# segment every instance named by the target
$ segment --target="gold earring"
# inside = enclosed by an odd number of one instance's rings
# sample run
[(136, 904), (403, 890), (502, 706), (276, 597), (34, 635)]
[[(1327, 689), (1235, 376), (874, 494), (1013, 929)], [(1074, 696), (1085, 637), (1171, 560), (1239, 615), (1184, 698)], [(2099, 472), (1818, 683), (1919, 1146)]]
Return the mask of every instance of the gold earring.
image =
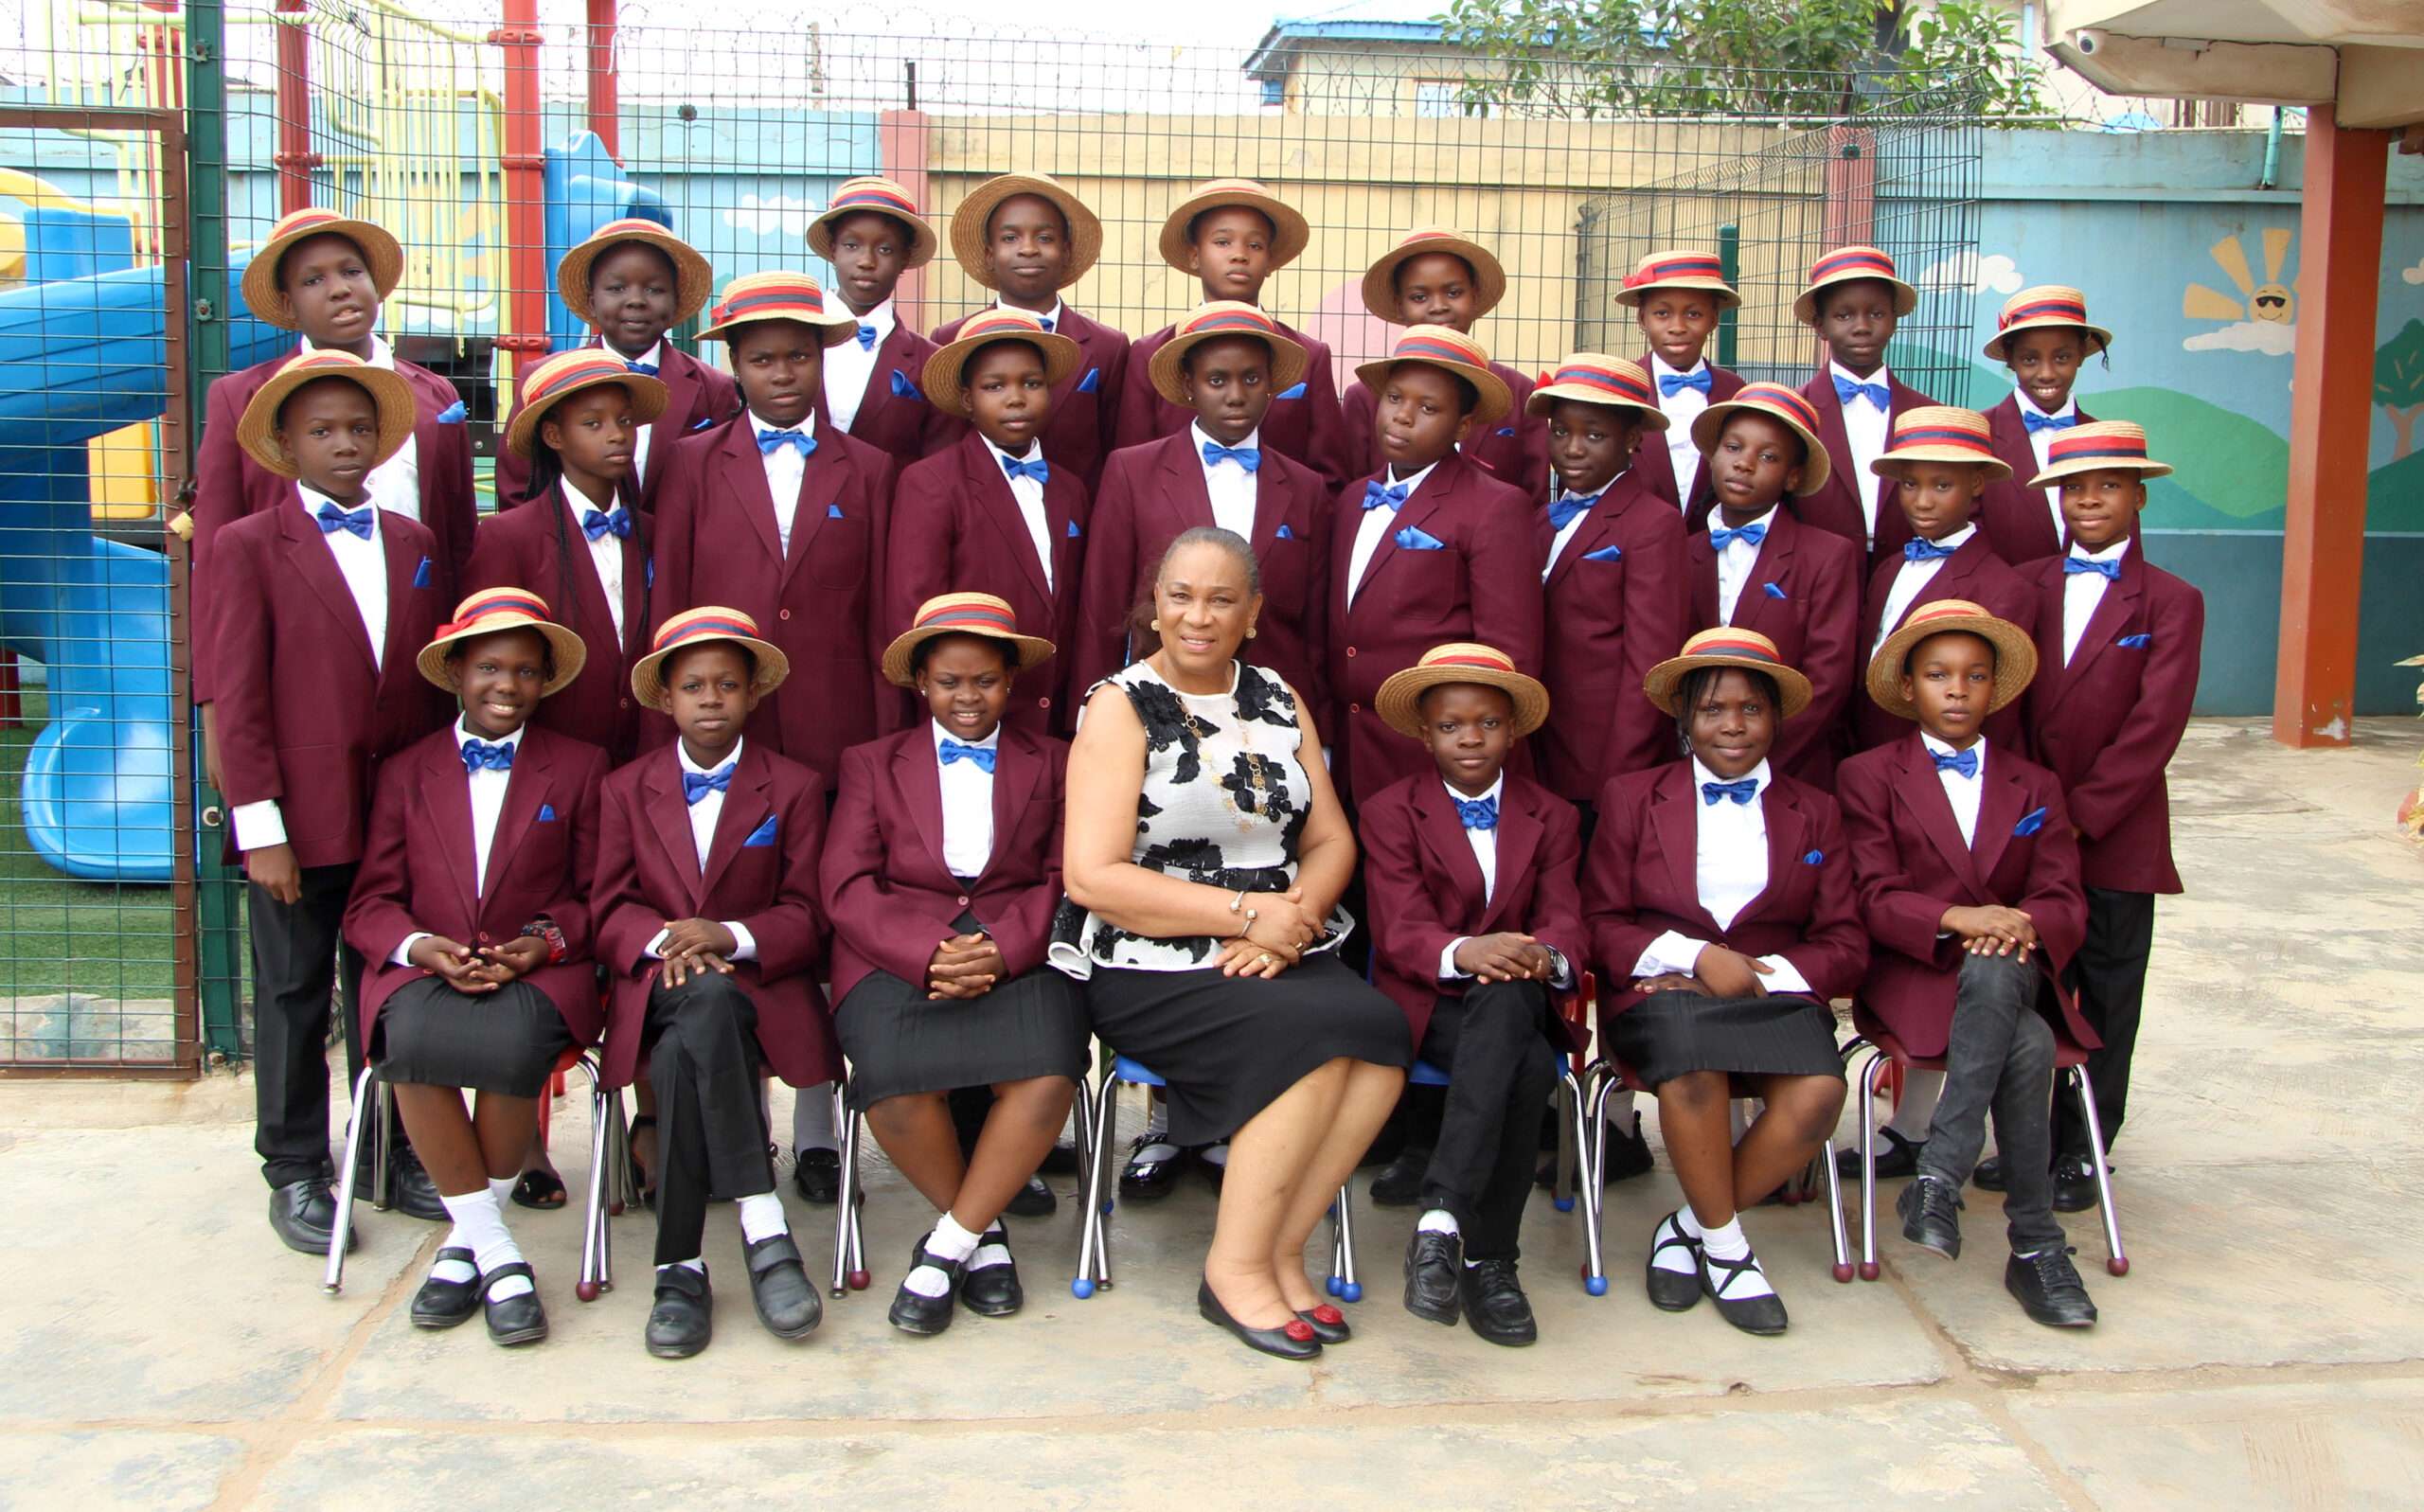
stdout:
[(1161, 631), (1162, 627), (1157, 616), (1150, 622), (1149, 629), (1157, 633)]
[(1245, 631), (1245, 638), (1250, 639), (1255, 638), (1257, 633), (1257, 628), (1250, 624)]

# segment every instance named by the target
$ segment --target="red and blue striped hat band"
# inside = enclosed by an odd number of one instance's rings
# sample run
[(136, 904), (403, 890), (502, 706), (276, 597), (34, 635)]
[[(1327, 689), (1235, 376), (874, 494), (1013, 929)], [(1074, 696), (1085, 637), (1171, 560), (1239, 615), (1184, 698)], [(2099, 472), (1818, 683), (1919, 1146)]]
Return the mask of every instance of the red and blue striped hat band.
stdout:
[(1997, 333), (1985, 344), (1985, 353), (1995, 361), (2008, 362), (2010, 342), (2021, 332), (2032, 329), (2072, 329), (2086, 333), (2090, 354), (2109, 349), (2112, 332), (2090, 322), (2084, 296), (2076, 288), (2048, 285), (2023, 289), (2010, 298), (2000, 311)]
[(877, 174), (850, 178), (838, 187), (830, 203), (809, 225), (806, 239), (811, 253), (831, 261), (837, 222), (853, 214), (871, 211), (892, 218), (908, 231), (912, 242), (904, 257), (903, 271), (922, 266), (936, 257), (940, 245), (938, 234), (920, 213), (907, 188), (898, 182)]
[(280, 218), (244, 269), (240, 284), (245, 306), (255, 317), (281, 329), (301, 330), (301, 322), (279, 284), (280, 265), (288, 252), (298, 243), (323, 234), (340, 236), (355, 244), (369, 273), (375, 293), (383, 302), (401, 283), (405, 262), (400, 243), (385, 228), (329, 207), (309, 206)]
[(1819, 425), (1819, 418), (1815, 409), (1806, 398), (1795, 389), (1772, 382), (1756, 382), (1748, 384), (1736, 395), (1733, 402), (1767, 408), (1780, 412), (1799, 426), (1814, 435)]
[(1399, 336), (1388, 357), (1360, 365), (1356, 370), (1359, 380), (1377, 396), (1383, 395), (1391, 373), (1399, 364), (1417, 363), (1437, 366), (1471, 383), (1479, 396), (1473, 418), (1476, 429), (1494, 425), (1513, 411), (1513, 393), (1506, 382), (1490, 368), (1488, 351), (1469, 335), (1447, 327), (1428, 324), (1410, 327)]
[(1665, 250), (1645, 255), (1613, 298), (1620, 305), (1637, 308), (1650, 291), (1662, 288), (1702, 292), (1716, 296), (1720, 310), (1736, 308), (1741, 303), (1738, 295), (1725, 280), (1721, 262), (1716, 254), (1698, 250)]
[(1158, 236), (1158, 250), (1165, 262), (1182, 274), (1193, 275), (1190, 258), (1193, 237), (1203, 217), (1220, 208), (1233, 207), (1250, 210), (1267, 221), (1273, 232), (1268, 253), (1268, 271), (1276, 271), (1296, 259), (1310, 243), (1310, 227), (1303, 214), (1278, 198), (1265, 185), (1243, 177), (1223, 177), (1205, 182), (1168, 213)]
[(1019, 341), (1036, 349), (1043, 362), (1046, 385), (1056, 389), (1076, 371), (1085, 355), (1074, 339), (1044, 329), (1040, 316), (1022, 309), (998, 306), (981, 310), (962, 322), (956, 336), (927, 357), (922, 375), (927, 400), (947, 414), (969, 417), (972, 412), (964, 376), (971, 359), (984, 347), (1002, 341)]
[(461, 640), (520, 629), (534, 631), (547, 643), (552, 653), (553, 674), (542, 688), (543, 699), (568, 685), (580, 674), (586, 660), (586, 648), (579, 634), (551, 620), (549, 605), (539, 595), (520, 587), (501, 586), (477, 592), (462, 599), (452, 621), (438, 626), (432, 642), (416, 656), (416, 667), (427, 681), (451, 693), (458, 689), (447, 664), (447, 649)]
[(1015, 671), (1025, 671), (1049, 659), (1057, 649), (1049, 640), (1019, 633), (1012, 605), (998, 596), (971, 591), (936, 596), (919, 606), (911, 627), (887, 647), (880, 665), (887, 680), (902, 687), (915, 687), (914, 661), (917, 648), (927, 641), (951, 634), (975, 635), (1014, 647)]
[(693, 646), (719, 641), (732, 642), (749, 650), (757, 661), (752, 688), (759, 692), (771, 691), (788, 677), (791, 666), (785, 651), (760, 638), (756, 621), (743, 612), (722, 606), (703, 606), (669, 617), (651, 640), (651, 650), (633, 665), (631, 679), (633, 694), (645, 706), (668, 711), (668, 690), (662, 675), (662, 666), (674, 653)]
[(1185, 358), (1196, 346), (1226, 336), (1250, 337), (1261, 341), (1269, 353), (1268, 388), (1274, 396), (1296, 386), (1308, 371), (1308, 356), (1304, 348), (1269, 314), (1256, 306), (1238, 301), (1210, 301), (1185, 314), (1174, 326), (1170, 339), (1153, 352), (1149, 362), (1149, 375), (1157, 393), (1171, 403), (1192, 409), (1186, 387)]
[(1704, 455), (1714, 452), (1728, 418), (1743, 410), (1756, 411), (1786, 423), (1802, 443), (1805, 454), (1793, 491), (1804, 498), (1822, 489), (1830, 473), (1830, 458), (1818, 435), (1819, 418), (1811, 402), (1796, 390), (1773, 382), (1756, 382), (1747, 384), (1731, 399), (1707, 405), (1693, 421), (1691, 433), (1695, 445)]
[(708, 311), (709, 325), (699, 332), (701, 336), (722, 335), (747, 323), (786, 318), (819, 329), (828, 347), (854, 337), (857, 321), (853, 315), (828, 313), (822, 287), (812, 276), (790, 271), (768, 271), (740, 276), (726, 284), (722, 297)]
[(1413, 227), (1368, 267), (1360, 284), (1365, 309), (1377, 318), (1390, 325), (1406, 324), (1397, 289), (1398, 273), (1405, 262), (1434, 253), (1444, 253), (1461, 260), (1470, 272), (1474, 295), (1474, 319), (1488, 313), (1504, 299), (1508, 282), (1502, 263), (1488, 248), (1451, 226), (1433, 224)]
[(2135, 471), (2144, 479), (2170, 475), (2174, 468), (2149, 458), (2146, 433), (2140, 425), (2126, 421), (2102, 421), (2084, 424), (2058, 433), (2048, 447), (2047, 463), (2030, 486), (2041, 486), (2076, 473), (2112, 469)]
[(588, 326), (598, 324), (590, 299), (593, 269), (597, 261), (618, 246), (635, 242), (656, 250), (675, 271), (676, 292), (674, 325), (685, 323), (704, 308), (713, 294), (713, 269), (706, 258), (657, 220), (627, 215), (601, 224), (567, 251), (557, 266), (556, 280), (557, 294), (575, 316)]
[(1979, 413), (1955, 406), (1921, 406), (1896, 417), (1888, 452), (1871, 464), (1871, 471), (1878, 476), (1899, 478), (1910, 464), (1925, 460), (1985, 467), (1990, 478), (2009, 477), (2011, 470), (1992, 451), (1990, 423)]
[(1544, 374), (1524, 403), (1527, 416), (1545, 418), (1558, 400), (1631, 409), (1635, 410), (1637, 422), (1649, 431), (1666, 431), (1669, 422), (1658, 405), (1655, 389), (1645, 370), (1631, 361), (1597, 353), (1571, 353), (1553, 373)]
[(1514, 733), (1519, 737), (1533, 733), (1547, 720), (1551, 702), (1544, 685), (1520, 671), (1511, 657), (1496, 648), (1479, 643), (1450, 643), (1429, 649), (1414, 667), (1398, 671), (1384, 681), (1373, 700), (1374, 712), (1395, 730), (1418, 738), (1423, 725), (1421, 700), (1430, 689), (1452, 684), (1470, 684), (1498, 688), (1507, 694), (1514, 706)]
[(628, 364), (619, 356), (601, 347), (585, 347), (549, 357), (521, 376), (521, 403), (507, 430), (505, 444), (512, 455), (530, 457), (540, 426), (555, 405), (579, 392), (611, 384), (620, 386), (628, 397), (632, 420), (636, 426), (650, 423), (662, 417), (668, 403), (668, 391), (659, 378), (632, 372)]
[(413, 436), (419, 409), (411, 387), (393, 369), (372, 365), (344, 350), (331, 347), (298, 353), (286, 361), (250, 399), (237, 420), (236, 435), (239, 447), (267, 471), (281, 478), (298, 478), (300, 469), (276, 439), (281, 407), (299, 389), (318, 380), (341, 377), (366, 392), (374, 406), (380, 434), (369, 461), (373, 468), (395, 455)]
[(1773, 641), (1756, 631), (1719, 626), (1697, 633), (1686, 641), (1678, 655), (1656, 664), (1645, 677), (1644, 689), (1654, 704), (1671, 715), (1678, 715), (1681, 685), (1691, 673), (1702, 668), (1729, 667), (1762, 671), (1776, 681), (1784, 718), (1791, 719), (1807, 707), (1812, 697), (1810, 683), (1803, 673), (1784, 662)]
[(1898, 276), (1892, 257), (1872, 246), (1848, 246), (1826, 253), (1813, 263), (1807, 287), (1794, 301), (1794, 313), (1805, 325), (1817, 325), (1816, 301), (1819, 292), (1831, 285), (1859, 280), (1877, 280), (1888, 284), (1894, 292), (1896, 316), (1909, 315), (1917, 303), (1917, 289)]

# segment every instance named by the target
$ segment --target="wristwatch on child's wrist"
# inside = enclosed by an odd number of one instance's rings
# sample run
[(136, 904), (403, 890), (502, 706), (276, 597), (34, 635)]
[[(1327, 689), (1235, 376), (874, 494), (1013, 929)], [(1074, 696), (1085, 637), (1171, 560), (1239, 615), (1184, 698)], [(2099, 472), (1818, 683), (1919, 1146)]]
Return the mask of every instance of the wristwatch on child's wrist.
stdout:
[(542, 938), (548, 947), (547, 965), (562, 964), (568, 953), (568, 946), (561, 928), (549, 917), (543, 915), (524, 926), (519, 933), (521, 936)]

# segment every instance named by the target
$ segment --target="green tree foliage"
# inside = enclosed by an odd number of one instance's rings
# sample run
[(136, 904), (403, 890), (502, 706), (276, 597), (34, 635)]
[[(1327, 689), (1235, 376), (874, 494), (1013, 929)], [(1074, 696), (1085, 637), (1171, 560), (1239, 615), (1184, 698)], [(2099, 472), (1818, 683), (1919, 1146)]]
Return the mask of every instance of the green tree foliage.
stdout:
[(2424, 322), (2410, 320), (2392, 339), (2378, 349), (2374, 380), (2374, 401), (2387, 412), (2395, 431), (2395, 459), (2409, 456), (2414, 450), (2414, 426), (2419, 413), (2424, 413)]

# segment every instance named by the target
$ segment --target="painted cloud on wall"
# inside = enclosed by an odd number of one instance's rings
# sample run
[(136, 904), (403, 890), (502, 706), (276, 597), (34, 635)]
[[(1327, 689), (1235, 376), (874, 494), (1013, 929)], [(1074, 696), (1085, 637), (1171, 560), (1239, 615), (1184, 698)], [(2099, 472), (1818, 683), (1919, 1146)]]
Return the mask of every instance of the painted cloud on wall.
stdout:
[(2269, 321), (2244, 321), (2190, 336), (2183, 342), (2183, 349), (2195, 351), (2217, 350), (2255, 351), (2276, 357), (2292, 353), (2295, 338), (2295, 327)]
[(2415, 266), (2401, 270), (2401, 279), (2411, 285), (2424, 285), (2424, 258), (2420, 258)]
[(1966, 250), (1930, 264), (1918, 276), (1917, 283), (1921, 288), (1964, 291), (1976, 294), (1994, 293), (2007, 295), (2020, 290), (2023, 281), (2014, 259), (1998, 253), (1982, 257), (1973, 251)]
[(824, 209), (816, 201), (779, 195), (762, 199), (755, 194), (743, 194), (738, 208), (723, 211), (724, 223), (737, 229), (762, 236), (779, 233), (792, 238), (804, 238), (809, 223)]

